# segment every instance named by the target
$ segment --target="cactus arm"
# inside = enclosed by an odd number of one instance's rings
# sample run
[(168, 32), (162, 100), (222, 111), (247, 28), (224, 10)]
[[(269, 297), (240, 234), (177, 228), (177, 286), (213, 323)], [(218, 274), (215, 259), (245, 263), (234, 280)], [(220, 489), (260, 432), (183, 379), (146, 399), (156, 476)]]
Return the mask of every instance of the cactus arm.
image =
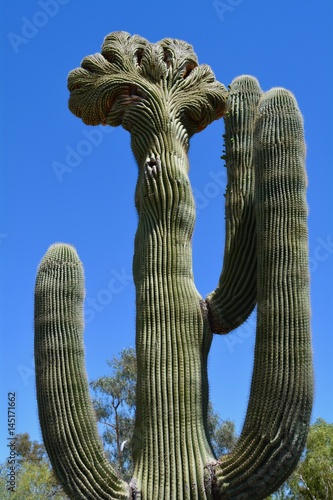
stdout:
[(40, 421), (44, 443), (55, 472), (70, 497), (100, 500), (124, 500), (130, 498), (130, 488), (117, 475), (108, 462), (104, 454), (102, 444), (98, 434), (96, 420), (90, 397), (84, 362), (83, 331), (83, 313), (84, 285), (83, 270), (76, 251), (69, 245), (55, 244), (47, 251), (39, 267), (36, 281), (35, 296), (35, 362), (38, 406)]
[(225, 156), (228, 178), (225, 207), (226, 213), (226, 238), (223, 267), (218, 286), (206, 299), (210, 316), (211, 329), (215, 333), (226, 333), (242, 324), (253, 310), (256, 300), (256, 227), (254, 209), (254, 184), (253, 143), (254, 121), (258, 103), (262, 92), (256, 79), (248, 76), (243, 76), (235, 79), (230, 85), (227, 103), (227, 111), (224, 118), (225, 124)]
[(255, 357), (250, 396), (245, 422), (238, 444), (233, 452), (219, 461), (215, 469), (214, 499), (237, 498), (263, 499), (278, 488), (294, 469), (305, 445), (312, 405), (313, 391), (312, 355), (311, 351), (307, 228), (306, 177), (304, 166), (305, 148), (302, 117), (294, 97), (285, 89), (272, 89), (260, 100), (254, 135), (254, 161), (256, 168), (255, 206), (257, 222), (257, 277), (258, 303)]

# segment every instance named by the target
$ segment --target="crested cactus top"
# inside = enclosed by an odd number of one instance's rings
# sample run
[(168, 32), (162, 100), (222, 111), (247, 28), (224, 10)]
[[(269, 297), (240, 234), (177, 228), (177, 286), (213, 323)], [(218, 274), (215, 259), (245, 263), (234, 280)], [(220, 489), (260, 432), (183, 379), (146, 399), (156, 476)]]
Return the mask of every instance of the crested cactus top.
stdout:
[(101, 52), (84, 58), (80, 67), (70, 72), (68, 80), (68, 87), (70, 91), (69, 107), (71, 111), (88, 125), (108, 124), (114, 126), (122, 125), (133, 134), (139, 125), (141, 129), (151, 126), (161, 131), (167, 130), (171, 119), (181, 123), (189, 135), (199, 132), (214, 120), (223, 117), (227, 95), (225, 87), (216, 80), (210, 66), (198, 64), (197, 58), (191, 46), (185, 42), (168, 38), (153, 44), (138, 35), (131, 36), (125, 32), (114, 32), (105, 38)]

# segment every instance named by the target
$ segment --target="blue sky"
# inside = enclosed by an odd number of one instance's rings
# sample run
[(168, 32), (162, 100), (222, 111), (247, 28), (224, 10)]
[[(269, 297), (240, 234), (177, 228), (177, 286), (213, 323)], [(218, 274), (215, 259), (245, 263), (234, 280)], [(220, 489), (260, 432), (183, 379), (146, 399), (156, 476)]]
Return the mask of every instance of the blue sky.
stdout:
[[(85, 338), (87, 371), (90, 380), (107, 373), (106, 360), (126, 347), (134, 345), (135, 333), (134, 285), (131, 277), (133, 242), (137, 221), (133, 200), (137, 169), (130, 147), (130, 135), (121, 128), (87, 127), (67, 109), (68, 94), (66, 82), (68, 72), (78, 66), (83, 57), (99, 51), (105, 34), (119, 30), (140, 34), (152, 42), (168, 37), (180, 38), (193, 45), (200, 62), (211, 66), (218, 80), (227, 85), (239, 74), (251, 74), (258, 78), (264, 91), (276, 85), (286, 87), (295, 94), (304, 117), (308, 152), (307, 156), (312, 319), (316, 388), (313, 421), (317, 416), (333, 422), (332, 384), (333, 318), (333, 153), (332, 96), (333, 80), (332, 61), (333, 5), (330, 0), (318, 2), (303, 1), (231, 0), (191, 2), (181, 0), (128, 2), (62, 0), (18, 1), (4, 3), (0, 24), (2, 71), (1, 82), (1, 217), (0, 221), (1, 301), (1, 335), (0, 462), (7, 458), (7, 392), (15, 392), (17, 396), (16, 431), (29, 433), (33, 439), (40, 439), (35, 392), (33, 362), (33, 295), (37, 266), (49, 245), (60, 240), (75, 245), (85, 267), (86, 285), (86, 323)], [(190, 150), (190, 177), (197, 202), (197, 222), (193, 242), (195, 285), (204, 297), (216, 286), (221, 269), (224, 243), (224, 211), (225, 169), (221, 160), (223, 124), (222, 119), (192, 138)], [(211, 397), (215, 407), (224, 419), (233, 419), (239, 433), (245, 414), (251, 378), (255, 332), (255, 317), (251, 316), (247, 323), (231, 334), (214, 338), (209, 361)], [(63, 175), (55, 174), (60, 164), (67, 168)], [(109, 282), (117, 284), (110, 292)]]

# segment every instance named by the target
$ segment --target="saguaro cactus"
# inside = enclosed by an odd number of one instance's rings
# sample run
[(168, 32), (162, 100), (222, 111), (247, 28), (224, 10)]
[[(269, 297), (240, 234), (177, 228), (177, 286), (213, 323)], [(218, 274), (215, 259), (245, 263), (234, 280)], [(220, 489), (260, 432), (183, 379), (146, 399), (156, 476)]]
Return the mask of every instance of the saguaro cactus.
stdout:
[[(117, 32), (106, 37), (100, 54), (84, 58), (80, 67), (69, 74), (70, 110), (87, 124), (121, 125), (130, 132), (132, 149), (139, 169), (135, 198), (139, 219), (135, 242), (133, 269), (136, 289), (136, 342), (138, 369), (136, 424), (133, 439), (134, 476), (129, 486), (123, 482), (105, 458), (97, 430), (84, 367), (83, 328), (83, 270), (75, 248), (61, 243), (50, 247), (40, 264), (36, 286), (35, 327), (35, 352), (39, 416), (45, 445), (55, 471), (70, 497), (81, 499), (140, 499), (144, 500), (263, 499), (280, 486), (296, 465), (305, 444), (311, 411), (313, 387), (310, 334), (309, 282), (307, 250), (305, 149), (301, 115), (294, 97), (280, 87), (263, 94), (255, 78), (245, 76), (235, 79), (228, 90), (217, 82), (209, 66), (199, 64), (190, 45), (170, 38), (154, 44), (138, 36)], [(192, 272), (191, 239), (195, 221), (195, 205), (188, 176), (188, 156), (189, 138), (223, 115), (225, 119), (225, 156), (228, 175), (226, 198), (226, 245), (222, 272), (216, 289), (204, 300), (194, 285)], [(214, 456), (207, 433), (207, 406), (208, 398), (207, 359), (213, 333), (226, 334), (246, 320), (257, 302), (257, 324), (254, 368), (247, 414), (238, 444), (231, 453), (218, 459)]]

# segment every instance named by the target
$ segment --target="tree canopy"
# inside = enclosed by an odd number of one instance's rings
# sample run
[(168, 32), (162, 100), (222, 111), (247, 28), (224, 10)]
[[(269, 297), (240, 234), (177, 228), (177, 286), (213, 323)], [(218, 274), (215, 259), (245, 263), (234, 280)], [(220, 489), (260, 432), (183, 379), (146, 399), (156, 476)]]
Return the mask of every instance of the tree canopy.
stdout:
[(27, 432), (16, 435), (15, 447), (17, 463), (17, 467), (15, 473), (15, 484), (10, 490), (8, 487), (7, 478), (8, 468), (6, 463), (0, 465), (0, 496), (1, 500), (45, 500), (49, 499), (56, 500), (69, 500), (63, 491), (56, 478), (50, 466), (45, 449), (44, 445), (35, 440), (31, 440)]

